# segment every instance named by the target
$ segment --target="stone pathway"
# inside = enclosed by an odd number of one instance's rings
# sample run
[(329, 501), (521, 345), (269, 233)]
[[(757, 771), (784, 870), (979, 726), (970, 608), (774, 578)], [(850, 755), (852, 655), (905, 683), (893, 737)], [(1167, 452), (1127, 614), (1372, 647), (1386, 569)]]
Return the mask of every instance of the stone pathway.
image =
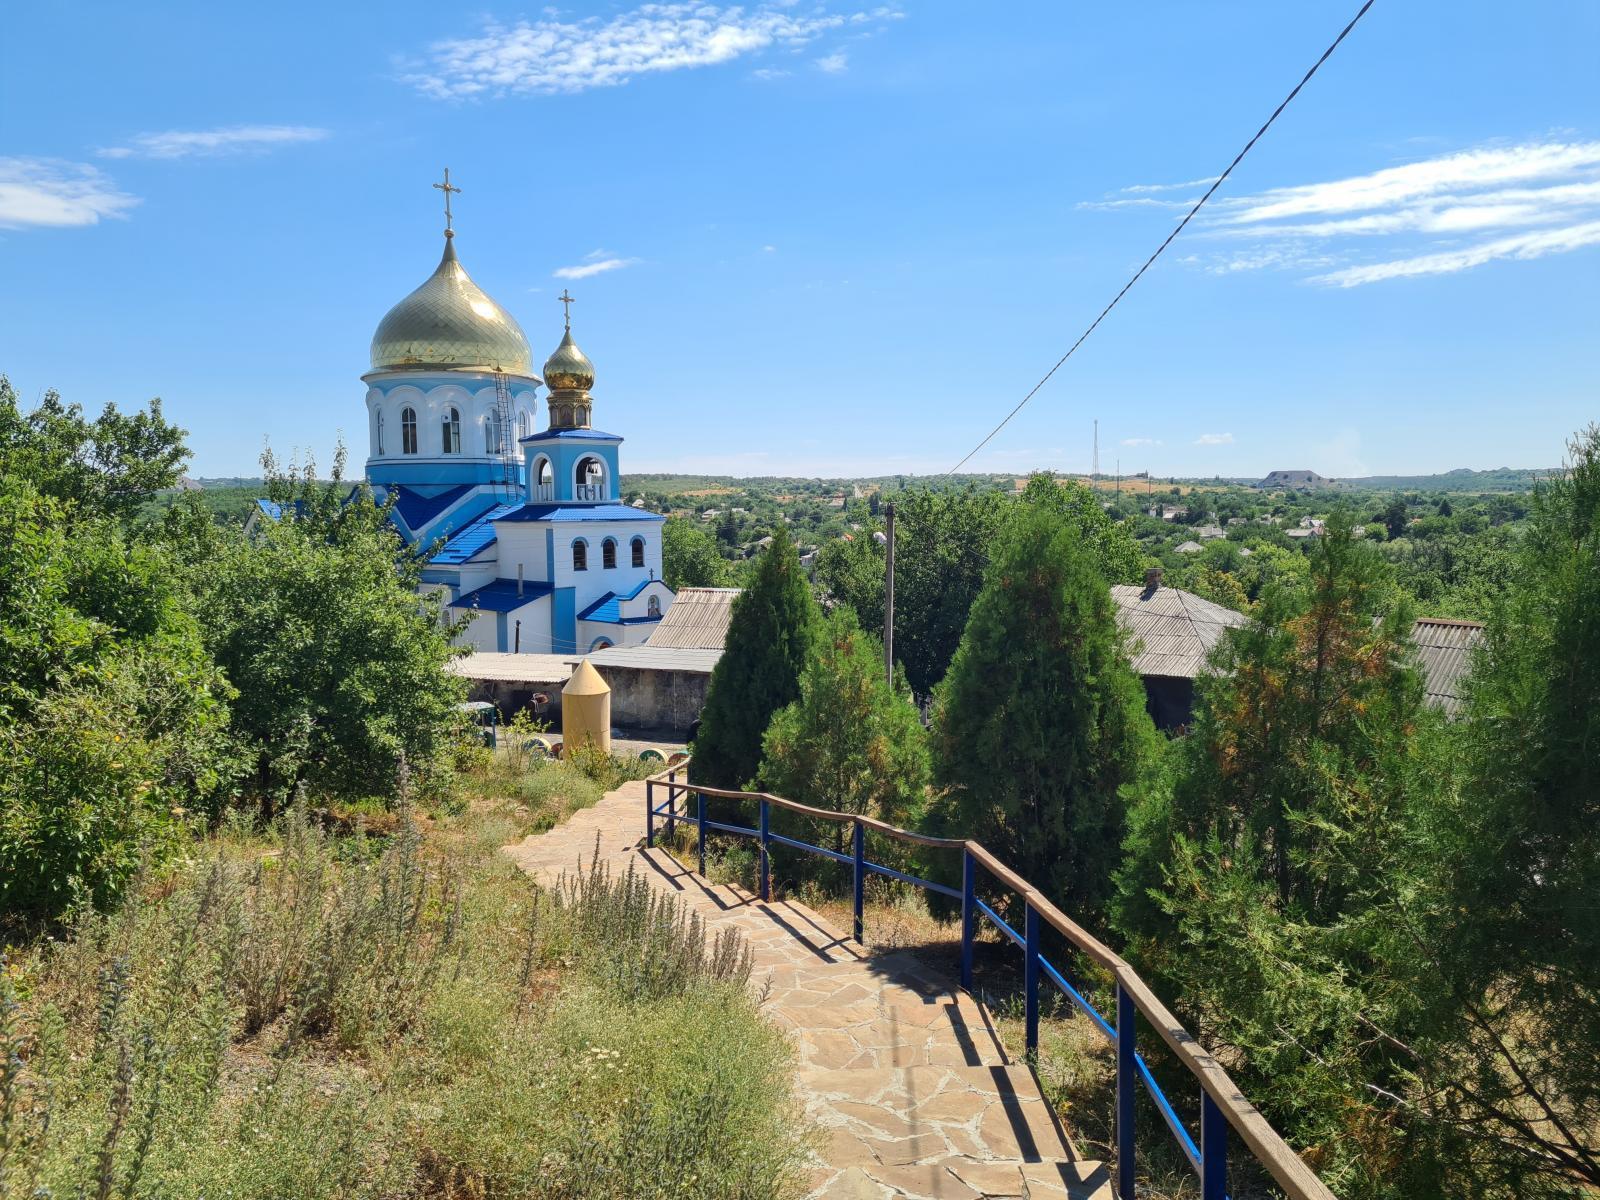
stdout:
[(1062, 1200), (1111, 1200), (1108, 1172), (1101, 1163), (1080, 1161), (1029, 1069), (1007, 1056), (982, 1005), (906, 951), (878, 953), (857, 946), (804, 905), (789, 901), (764, 903), (740, 889), (711, 885), (660, 850), (643, 850), (645, 784), (628, 783), (554, 829), (506, 849), (520, 867), (544, 883), (589, 864), (596, 852), (614, 871), (639, 870), (656, 886), (676, 894), (711, 925), (737, 927), (751, 944), (766, 1017), (791, 1032), (801, 1061), (796, 1085), (809, 1118), (823, 1130), (809, 1196), (852, 1200), (1018, 1198)]

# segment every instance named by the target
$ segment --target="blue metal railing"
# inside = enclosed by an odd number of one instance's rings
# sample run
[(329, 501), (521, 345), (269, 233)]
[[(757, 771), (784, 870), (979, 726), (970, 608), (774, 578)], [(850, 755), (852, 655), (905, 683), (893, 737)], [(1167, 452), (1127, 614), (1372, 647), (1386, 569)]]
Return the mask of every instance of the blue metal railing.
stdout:
[[(704, 787), (678, 781), (689, 765), (683, 761), (646, 780), (646, 846), (654, 847), (658, 818), (672, 840), (679, 822), (695, 823), (698, 872), (704, 875), (707, 830), (758, 839), (758, 891), (763, 903), (771, 899), (770, 848), (774, 843), (852, 866), (853, 939), (863, 943), (865, 882), (871, 874), (887, 877), (961, 901), (960, 983), (970, 992), (973, 981), (973, 949), (980, 917), (1024, 951), (1024, 1040), (1029, 1054), (1038, 1052), (1040, 982), (1048, 978), (1115, 1048), (1116, 1067), (1117, 1197), (1135, 1200), (1135, 1096), (1142, 1085), (1201, 1183), (1202, 1200), (1225, 1200), (1229, 1127), (1233, 1128), (1292, 1200), (1333, 1200), (1333, 1196), (1246, 1100), (1221, 1068), (1181, 1026), (1126, 962), (1064, 915), (1044, 897), (975, 841), (931, 837), (900, 829), (870, 817), (819, 809), (772, 795)], [(1141, 1012), (1199, 1083), (1200, 1133), (1198, 1145), (1136, 1047), (1136, 1026)], [(962, 886), (960, 890), (871, 861), (865, 853), (868, 829), (903, 842), (963, 852)], [(1116, 1022), (1113, 1026), (1040, 950), (1045, 924), (1111, 972), (1115, 980)], [(774, 806), (826, 821), (852, 824), (849, 854), (771, 832), (770, 812)], [(1023, 899), (1025, 919), (1020, 933), (977, 894), (978, 870)], [(706, 819), (707, 797), (759, 804), (758, 824), (748, 827)], [(678, 796), (695, 796), (695, 815), (677, 811)], [(657, 788), (666, 790), (665, 803), (657, 803)]]

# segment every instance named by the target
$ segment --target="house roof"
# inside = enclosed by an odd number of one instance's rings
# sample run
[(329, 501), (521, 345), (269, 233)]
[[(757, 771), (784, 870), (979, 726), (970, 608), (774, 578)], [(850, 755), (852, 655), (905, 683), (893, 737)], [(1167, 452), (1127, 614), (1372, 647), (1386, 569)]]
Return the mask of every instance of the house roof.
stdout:
[(449, 540), (429, 560), (430, 564), (445, 565), (459, 565), (467, 562), (476, 555), (496, 543), (497, 538), (492, 522), (497, 519), (515, 510), (516, 505), (498, 504), (484, 515), (450, 536)]
[(581, 521), (642, 521), (665, 522), (664, 516), (616, 503), (605, 503), (589, 505), (565, 505), (525, 503), (497, 519), (505, 521), (553, 521), (558, 522)]
[(468, 679), (496, 682), (543, 684), (561, 684), (571, 675), (571, 661), (566, 655), (493, 652), (479, 651), (451, 660), (446, 667), (450, 672)]
[(1221, 638), (1225, 629), (1246, 624), (1246, 616), (1181, 589), (1160, 586), (1153, 589), (1132, 585), (1113, 585), (1111, 591), (1118, 608), (1118, 622), (1134, 641), (1133, 667), (1142, 676), (1194, 678), (1203, 672), (1208, 654)]
[[(599, 668), (613, 667), (644, 670), (677, 671), (698, 674), (710, 674), (723, 653), (721, 649), (694, 649), (661, 647), (644, 645), (608, 647), (585, 656), (591, 664)], [(574, 656), (567, 661), (576, 662), (580, 656)]]
[(1470, 668), (1473, 651), (1482, 642), (1484, 626), (1477, 622), (1424, 617), (1414, 623), (1411, 639), (1417, 650), (1419, 665), (1423, 674), (1427, 701), (1453, 716), (1461, 707), (1461, 682)]
[(553, 585), (547, 582), (526, 582), (519, 587), (518, 581), (511, 579), (496, 579), (470, 592), (463, 594), (451, 607), (465, 609), (477, 608), (484, 611), (511, 612), (553, 592)]
[(1196, 553), (1202, 551), (1203, 547), (1198, 542), (1191, 540), (1187, 540), (1176, 547), (1176, 551), (1180, 553)]
[(684, 588), (679, 590), (660, 623), (650, 634), (647, 643), (651, 647), (685, 649), (723, 649), (731, 615), (732, 603), (741, 591), (736, 588)]

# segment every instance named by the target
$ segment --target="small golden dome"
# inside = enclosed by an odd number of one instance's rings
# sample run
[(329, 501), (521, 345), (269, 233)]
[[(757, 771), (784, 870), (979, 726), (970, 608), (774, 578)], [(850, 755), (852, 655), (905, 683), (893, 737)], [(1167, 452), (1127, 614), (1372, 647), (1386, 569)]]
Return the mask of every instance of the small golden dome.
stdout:
[(594, 379), (594, 368), (592, 363), (577, 346), (568, 329), (557, 349), (544, 364), (543, 377), (546, 384), (551, 390), (567, 390), (586, 391), (593, 387)]
[(457, 259), (452, 238), (448, 234), (444, 253), (436, 270), (425, 282), (388, 312), (377, 328), (371, 347), (371, 366), (374, 371), (402, 369), (476, 369), (531, 376), (531, 352), (526, 337), (517, 322), (473, 282)]

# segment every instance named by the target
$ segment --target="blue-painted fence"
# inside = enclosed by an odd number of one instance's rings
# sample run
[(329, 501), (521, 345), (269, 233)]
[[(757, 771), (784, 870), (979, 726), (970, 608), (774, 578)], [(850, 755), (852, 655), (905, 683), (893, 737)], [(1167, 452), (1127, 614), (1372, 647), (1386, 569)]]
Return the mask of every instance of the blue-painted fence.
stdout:
[[(896, 828), (873, 818), (816, 808), (771, 795), (704, 787), (686, 782), (688, 762), (680, 762), (646, 781), (646, 845), (654, 846), (658, 819), (670, 841), (679, 822), (694, 822), (698, 871), (704, 875), (707, 832), (757, 838), (760, 900), (771, 900), (771, 847), (775, 844), (845, 863), (853, 870), (853, 940), (863, 943), (865, 881), (871, 874), (891, 878), (961, 902), (960, 983), (965, 990), (972, 987), (973, 946), (980, 916), (1021, 949), (1024, 957), (1025, 1041), (1030, 1054), (1038, 1048), (1040, 984), (1048, 978), (1115, 1047), (1116, 1083), (1117, 1195), (1123, 1200), (1135, 1200), (1135, 1094), (1144, 1088), (1201, 1184), (1202, 1200), (1225, 1200), (1230, 1127), (1292, 1200), (1333, 1200), (1333, 1195), (1249, 1103), (1215, 1060), (1184, 1029), (1125, 961), (1090, 935), (979, 844), (969, 840), (935, 838)], [(1137, 1049), (1136, 1029), (1141, 1013), (1199, 1083), (1200, 1137), (1198, 1145)], [(957, 889), (893, 869), (866, 857), (868, 830), (905, 842), (962, 852), (962, 888)], [(1041, 951), (1043, 927), (1048, 924), (1076, 948), (1110, 971), (1115, 980), (1116, 1023), (1109, 1022)], [(771, 832), (772, 807), (852, 827), (849, 854)], [(978, 895), (980, 872), (1024, 901), (1024, 927), (1020, 933)], [(746, 827), (707, 819), (707, 797), (758, 804), (758, 824)], [(695, 797), (694, 814), (678, 809), (678, 799)]]

